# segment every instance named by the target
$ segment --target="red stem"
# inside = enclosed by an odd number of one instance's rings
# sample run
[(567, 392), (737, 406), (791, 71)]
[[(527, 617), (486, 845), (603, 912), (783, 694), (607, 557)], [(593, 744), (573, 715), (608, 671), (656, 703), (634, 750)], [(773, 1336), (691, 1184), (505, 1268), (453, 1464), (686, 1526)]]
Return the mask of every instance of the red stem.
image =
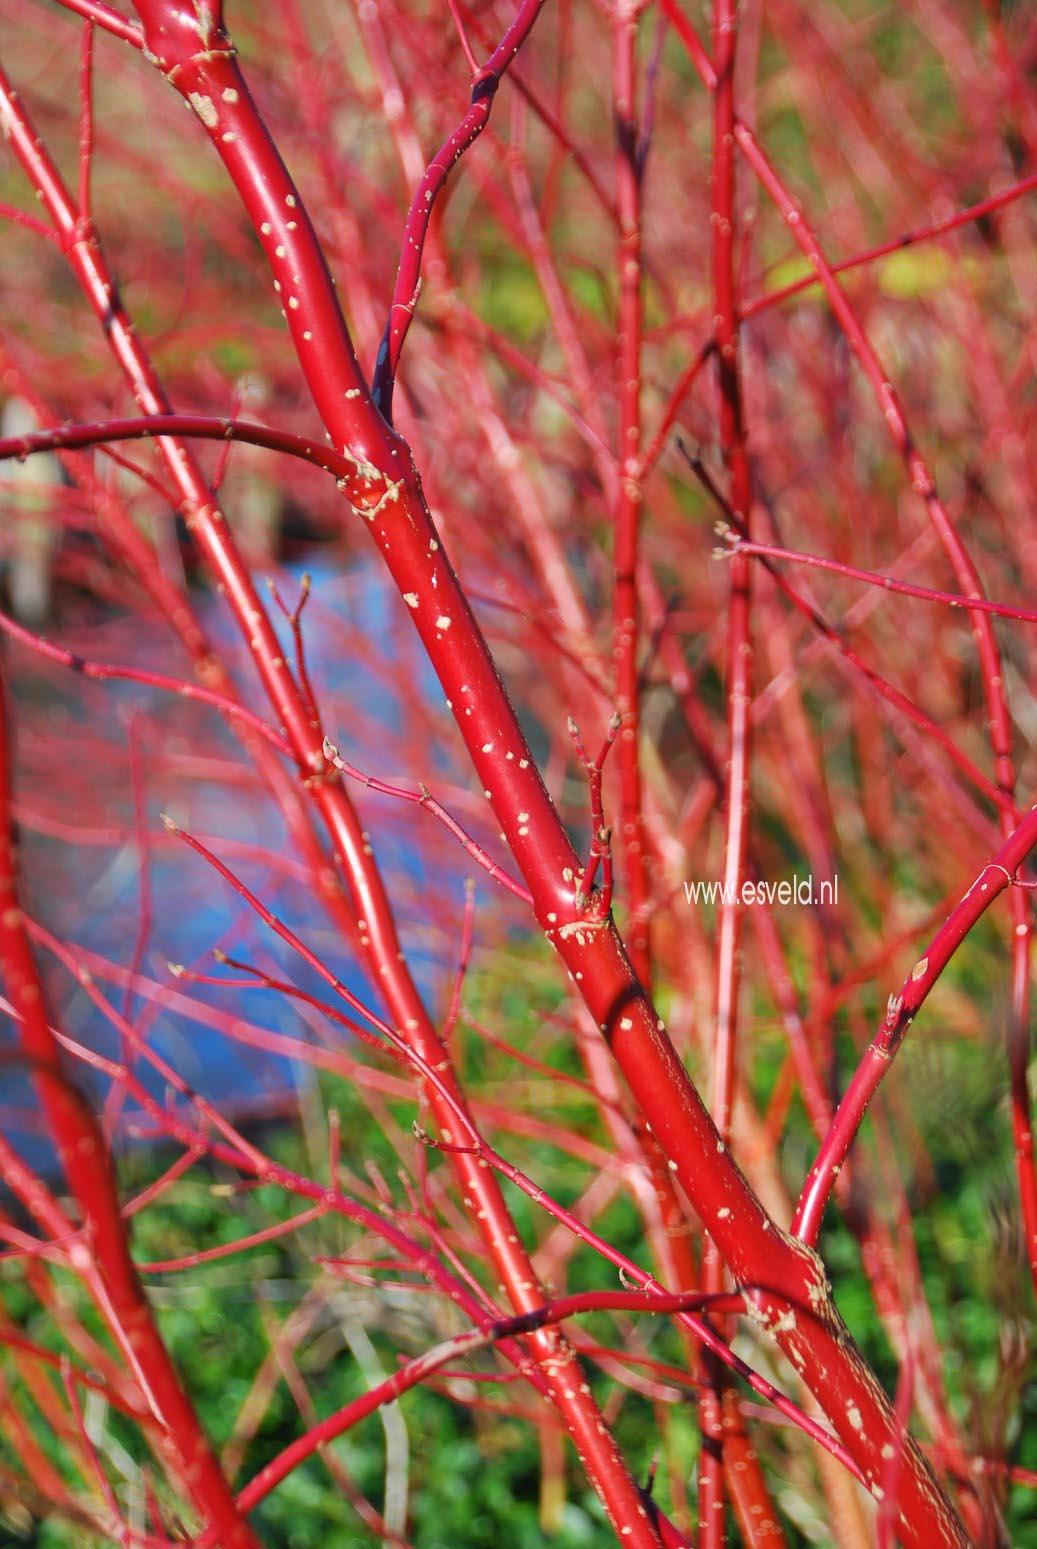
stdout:
[(473, 75), (470, 108), (428, 165), (413, 196), (402, 238), (400, 260), (389, 314), (370, 386), (373, 403), (391, 424), (393, 390), (402, 350), (420, 292), (422, 255), (435, 204), (450, 172), (486, 127), (499, 83), (528, 37), (545, 0), (522, 0), (518, 13), (483, 67)]
[[(713, 1046), (712, 1113), (720, 1135), (729, 1141), (735, 1088), (742, 917), (740, 890), (746, 867), (749, 822), (750, 712), (752, 691), (751, 570), (737, 555), (732, 565), (728, 614), (727, 673), (728, 756), (725, 782), (724, 899), (719, 912), (716, 967), (716, 1025)], [(711, 210), (715, 332), (720, 440), (730, 482), (729, 504), (740, 528), (750, 532), (752, 498), (739, 359), (738, 282), (735, 270), (738, 231), (733, 137), (737, 20), (734, 0), (716, 0), (713, 31), (717, 78), (713, 107), (712, 206)], [(715, 1363), (707, 1360), (699, 1410), (703, 1449), (699, 1472), (699, 1549), (720, 1549), (725, 1541), (724, 1381)], [(724, 1283), (724, 1265), (712, 1242), (704, 1254), (703, 1283), (709, 1291), (720, 1292)]]
[(147, 669), (138, 669), (93, 661), (43, 639), (5, 614), (0, 613), (0, 631), (40, 655), (92, 680), (133, 682), (218, 708), (226, 715), (240, 720), (257, 732), (280, 753), (291, 757), (291, 747), (275, 729), (249, 709), (224, 695), (186, 680), (173, 678)]
[(619, 305), (616, 362), (618, 409), (616, 503), (614, 522), (613, 650), (617, 709), (622, 721), (617, 750), (620, 779), (620, 838), (630, 916), (626, 944), (632, 966), (646, 988), (651, 987), (650, 890), (642, 800), (639, 656), (641, 608), (638, 585), (638, 561), (643, 501), (641, 454), (641, 397), (643, 294), (641, 211), (642, 143), (638, 120), (636, 43), (642, 0), (621, 0), (614, 15), (613, 90), (616, 131), (616, 201), (619, 223), (617, 254)]
[(886, 591), (949, 606), (1029, 623), (1037, 623), (1037, 611), (982, 598), (975, 598), (928, 587), (860, 568), (822, 556), (740, 538), (733, 532), (730, 539), (731, 551), (800, 564), (881, 588)]
[[(807, 1177), (792, 1226), (792, 1233), (813, 1246), (817, 1241), (824, 1210), (839, 1171), (847, 1155), (868, 1106), (915, 1017), (952, 956), (997, 896), (1016, 881), (1016, 872), (1037, 842), (1037, 805), (1028, 812), (1006, 842), (980, 872), (927, 947), (896, 995), (890, 995), (885, 1017), (847, 1089), (828, 1134)], [(1028, 1239), (1027, 1247), (1031, 1265), (1037, 1266), (1033, 1241)]]
[[(647, 1297), (636, 1292), (586, 1292), (556, 1299), (521, 1315), (499, 1321), (483, 1328), (456, 1335), (408, 1362), (404, 1367), (323, 1421), (288, 1446), (256, 1475), (238, 1498), (241, 1508), (250, 1510), (321, 1445), (344, 1433), (383, 1405), (393, 1401), (454, 1360), (499, 1341), (562, 1322), (575, 1315), (598, 1310), (622, 1310), (669, 1313), (710, 1305), (713, 1299), (699, 1292)], [(196, 1549), (206, 1549), (214, 1542), (209, 1534), (198, 1539)]]
[(110, 1153), (92, 1111), (64, 1073), (58, 1045), (51, 1030), (38, 968), (27, 935), (21, 909), (10, 811), (11, 797), (10, 737), (5, 692), (0, 684), (0, 965), (7, 993), (17, 1013), (20, 1044), (33, 1065), (35, 1084), (57, 1146), (58, 1159), (84, 1217), (85, 1241), (69, 1251), (74, 1267), (96, 1276), (106, 1295), (108, 1320), (114, 1334), (135, 1365), (146, 1396), (179, 1460), (184, 1485), (199, 1511), (230, 1549), (260, 1549), (237, 1507), (160, 1335), (131, 1258)]
[(140, 28), (102, 0), (57, 0), (65, 9), (94, 22), (113, 35), (139, 49), (143, 49), (143, 40)]

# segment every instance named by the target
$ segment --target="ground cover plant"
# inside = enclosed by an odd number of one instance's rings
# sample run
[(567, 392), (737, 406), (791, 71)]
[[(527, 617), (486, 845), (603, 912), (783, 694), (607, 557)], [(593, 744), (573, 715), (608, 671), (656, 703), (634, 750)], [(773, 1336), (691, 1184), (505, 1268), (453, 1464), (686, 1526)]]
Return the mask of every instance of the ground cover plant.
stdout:
[(1037, 1189), (1031, 1122), (1037, 462), (1033, 452), (1037, 22), (1028, 7), (948, 1), (582, 1), (283, 0), (260, 4), (0, 0), (3, 577), (0, 744), (0, 1540), (13, 1543), (226, 1546), (541, 1544), (939, 1546), (1037, 1545), (1037, 1387), (1033, 1373)]

